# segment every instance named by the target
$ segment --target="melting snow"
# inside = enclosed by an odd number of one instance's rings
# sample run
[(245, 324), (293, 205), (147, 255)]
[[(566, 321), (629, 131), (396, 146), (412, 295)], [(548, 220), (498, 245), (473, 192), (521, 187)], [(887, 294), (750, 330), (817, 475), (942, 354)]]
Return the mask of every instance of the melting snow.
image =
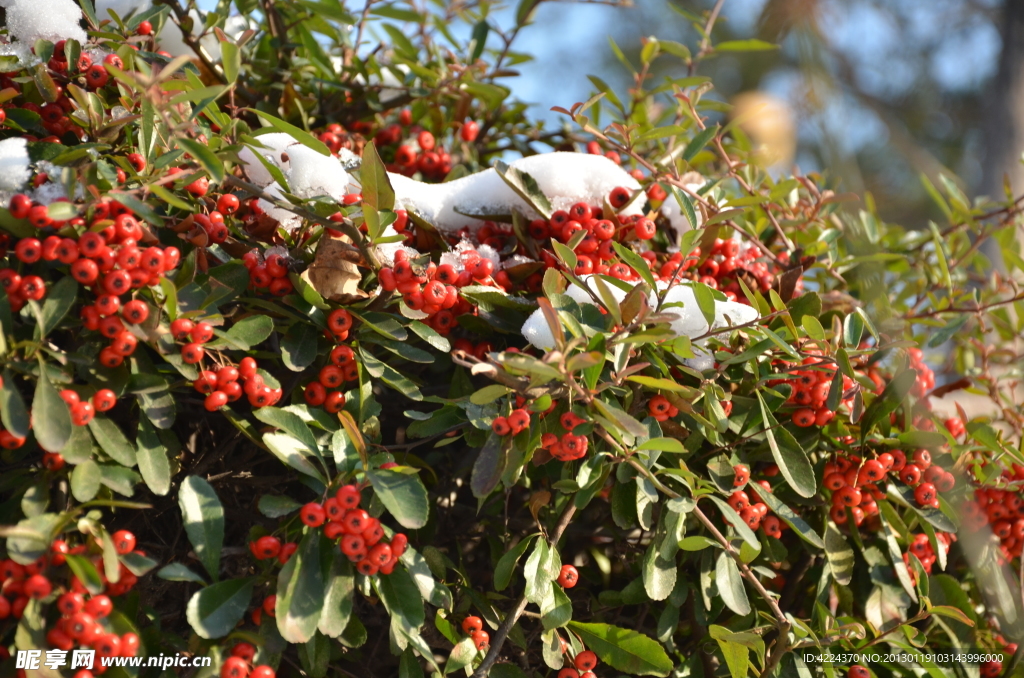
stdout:
[(73, 39), (85, 44), (87, 35), (80, 25), (82, 14), (80, 7), (72, 0), (0, 0), (0, 5), (6, 9), (6, 25), (11, 37), (24, 45), (33, 45), (36, 40), (43, 39), (56, 42), (62, 39)]

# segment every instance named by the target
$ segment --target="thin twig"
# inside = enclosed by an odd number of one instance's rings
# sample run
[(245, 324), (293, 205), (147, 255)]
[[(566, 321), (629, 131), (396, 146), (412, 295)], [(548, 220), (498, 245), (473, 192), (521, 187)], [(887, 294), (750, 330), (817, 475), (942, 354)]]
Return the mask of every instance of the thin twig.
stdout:
[[(485, 678), (499, 657), (504, 643), (513, 627), (525, 610), (527, 604), (526, 595), (522, 594), (495, 633), (491, 641), (490, 649), (480, 665), (470, 678)], [(559, 519), (555, 528), (551, 533), (548, 544), (550, 548), (556, 548), (558, 542), (576, 510), (575, 502), (570, 500)]]

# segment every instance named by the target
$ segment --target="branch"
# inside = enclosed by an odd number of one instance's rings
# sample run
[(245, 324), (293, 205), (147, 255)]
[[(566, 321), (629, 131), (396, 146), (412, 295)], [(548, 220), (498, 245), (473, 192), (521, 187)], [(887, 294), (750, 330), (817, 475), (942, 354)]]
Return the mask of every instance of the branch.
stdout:
[(259, 187), (230, 175), (225, 178), (225, 183), (241, 189), (278, 207), (284, 209), (305, 219), (329, 228), (343, 231), (352, 241), (359, 250), (365, 261), (375, 270), (380, 269), (380, 264), (373, 252), (367, 245), (365, 238), (351, 223), (346, 221), (338, 222), (331, 221), (315, 213), (282, 200), (268, 194)]
[[(519, 597), (511, 611), (499, 627), (491, 641), (490, 649), (480, 665), (470, 678), (485, 678), (491, 668), (496, 662), (500, 655), (502, 647), (513, 626), (524, 613), (527, 603), (525, 593)], [(575, 513), (576, 509), (575, 502), (570, 499), (549, 539), (549, 547), (555, 548), (568, 524)]]
[[(777, 665), (788, 648), (788, 634), (791, 628), (791, 624), (779, 606), (777, 600), (769, 593), (743, 560), (738, 552), (716, 526), (699, 507), (695, 506), (693, 513), (720, 545), (735, 561), (742, 577), (747, 580), (761, 598), (765, 601), (775, 618), (775, 625), (779, 634), (777, 644), (773, 646), (766, 660), (766, 666), (761, 676), (768, 675)], [(681, 498), (679, 494), (661, 483), (653, 473), (635, 459), (631, 458), (625, 461), (652, 482), (658, 490), (672, 498)]]

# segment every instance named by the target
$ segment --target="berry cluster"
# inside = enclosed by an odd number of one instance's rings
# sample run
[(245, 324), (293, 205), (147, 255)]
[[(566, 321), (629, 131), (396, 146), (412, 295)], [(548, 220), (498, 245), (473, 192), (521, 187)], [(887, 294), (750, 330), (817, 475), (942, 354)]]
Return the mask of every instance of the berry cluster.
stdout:
[[(377, 275), (383, 292), (399, 291), (407, 308), (427, 314), (427, 323), (440, 334), (447, 335), (455, 326), (456, 316), (473, 311), (473, 306), (459, 294), (458, 289), (472, 284), (496, 286), (503, 283), (510, 290), (512, 286), (507, 273), (500, 271), (492, 278), (495, 268), (492, 259), (481, 256), (476, 249), (465, 249), (460, 254), (461, 272), (449, 263), (436, 264), (431, 261), (419, 272), (404, 250), (395, 251), (393, 266), (382, 268)], [(399, 210), (399, 218), (395, 225), (396, 230), (403, 233), (407, 227), (404, 211)]]
[(463, 631), (472, 639), (474, 645), (478, 651), (485, 651), (489, 646), (489, 635), (487, 631), (483, 630), (483, 623), (480, 617), (474, 616), (468, 616), (463, 621), (461, 626)]
[[(374, 135), (374, 144), (385, 160), (388, 171), (411, 177), (419, 173), (423, 179), (441, 181), (452, 170), (452, 158), (450, 153), (437, 139), (433, 133), (413, 123), (411, 109), (402, 109), (396, 121), (382, 128)], [(334, 152), (341, 148), (344, 141), (343, 129), (338, 125), (329, 125), (326, 131), (319, 138)], [(467, 121), (457, 126), (461, 140), (468, 143), (475, 141), (479, 133), (479, 124), (474, 121)], [(357, 123), (352, 129), (368, 134), (373, 127)]]
[(357, 571), (366, 576), (372, 576), (378, 573), (389, 575), (408, 546), (408, 539), (404, 533), (395, 533), (389, 542), (384, 540), (385, 532), (379, 520), (370, 516), (364, 509), (359, 508), (362, 496), (357, 485), (343, 485), (333, 496), (326, 499), (323, 503), (311, 502), (302, 507), (300, 517), (305, 525), (315, 528), (323, 527), (324, 536), (332, 540), (339, 540), (342, 553), (356, 564)]
[[(791, 392), (787, 404), (796, 408), (791, 414), (792, 421), (797, 427), (825, 426), (835, 417), (836, 411), (827, 407), (826, 403), (837, 370), (835, 364), (822, 360), (823, 353), (817, 349), (805, 347), (804, 352), (808, 354), (798, 368), (794, 363), (778, 359), (774, 364), (786, 370), (790, 376), (786, 379), (768, 381), (769, 385), (786, 384), (791, 385)], [(842, 394), (850, 397), (840, 398), (840, 405), (852, 408), (855, 382), (850, 377), (842, 375)]]
[[(258, 372), (258, 365), (254, 358), (247, 356), (239, 361), (238, 366), (224, 365), (215, 370), (202, 370), (192, 386), (198, 392), (206, 395), (204, 406), (207, 411), (216, 411), (231, 402), (238, 401), (244, 393), (252, 407), (258, 408), (275, 405), (283, 395), (282, 388), (272, 388), (264, 382), (263, 376)], [(188, 350), (190, 358), (199, 352), (199, 360), (193, 361), (186, 358), (185, 362), (199, 362), (205, 352), (197, 338), (202, 338), (205, 334), (197, 334), (195, 329), (207, 323), (199, 323), (186, 335), (194, 341), (182, 348), (182, 355), (184, 359)], [(190, 323), (188, 319), (179, 319), (172, 323), (172, 332), (177, 337), (180, 333), (175, 331), (174, 324), (179, 322)], [(181, 325), (178, 329), (183, 330), (187, 325)]]
[(585, 650), (576, 654), (572, 661), (573, 667), (565, 667), (558, 672), (557, 678), (596, 678), (596, 674), (592, 671), (598, 665), (598, 659), (596, 653), (590, 650)]
[[(266, 289), (271, 295), (280, 297), (291, 293), (294, 288), (289, 276), (288, 257), (281, 254), (272, 254), (264, 258), (259, 250), (253, 249), (241, 258), (250, 275), (250, 287), (256, 290)], [(228, 197), (235, 197), (229, 194), (221, 196), (221, 200)]]
[[(141, 641), (135, 633), (116, 634), (108, 617), (115, 607), (111, 598), (129, 593), (137, 581), (137, 577), (121, 563), (118, 582), (107, 581), (98, 542), (91, 553), (86, 545), (70, 547), (61, 539), (52, 544), (49, 552), (33, 562), (23, 566), (9, 559), (0, 562), (0, 620), (11, 616), (20, 620), (30, 599), (49, 601), (55, 592), (55, 582), (67, 575), (69, 584), (54, 600), (60, 615), (46, 633), (46, 642), (54, 649), (69, 651), (76, 647), (93, 649), (98, 657), (136, 656)], [(67, 555), (88, 556), (92, 565), (99, 574), (103, 588), (100, 592), (90, 593), (85, 586), (70, 570), (63, 573), (55, 569), (65, 564)], [(131, 553), (145, 554), (135, 549), (137, 539), (130, 531), (120, 530), (111, 535), (116, 552), (120, 555)], [(93, 673), (103, 673), (107, 668), (97, 662), (92, 670), (83, 670), (76, 673), (74, 678), (92, 678)]]
[(61, 397), (70, 409), (72, 423), (77, 426), (85, 426), (91, 421), (97, 412), (106, 412), (113, 408), (117, 401), (116, 395), (111, 389), (98, 389), (92, 398), (83, 400), (77, 391), (70, 389), (65, 389), (60, 392)]
[[(736, 488), (731, 494), (727, 502), (739, 515), (740, 519), (753, 531), (763, 527), (765, 533), (770, 537), (781, 538), (784, 523), (782, 523), (775, 515), (768, 515), (770, 508), (764, 503), (759, 501), (752, 503), (748, 494), (743, 488), (750, 480), (750, 468), (745, 464), (738, 464), (733, 467), (734, 477), (732, 485)], [(772, 488), (768, 480), (758, 480), (758, 484), (767, 491), (771, 492)]]
[(1024, 545), (1024, 499), (1021, 495), (1021, 482), (1024, 478), (1024, 466), (1014, 463), (1011, 468), (1003, 470), (998, 476), (990, 479), (986, 485), (980, 485), (974, 488), (973, 498), (962, 503), (960, 512), (964, 529), (974, 532), (988, 525), (1000, 543), (1000, 552), (1007, 562), (1021, 556)]
[(905, 451), (895, 449), (878, 454), (871, 458), (864, 458), (854, 455), (840, 454), (825, 465), (823, 486), (832, 491), (832, 507), (829, 514), (837, 524), (846, 524), (848, 509), (858, 527), (865, 518), (877, 515), (878, 511), (876, 500), (883, 498), (886, 493), (879, 487), (891, 473), (905, 484), (914, 488), (914, 497), (919, 506), (935, 508), (939, 507), (938, 492), (949, 492), (955, 485), (955, 477), (940, 466), (932, 463), (932, 456), (928, 449), (916, 449), (908, 461)]
[(568, 462), (580, 459), (587, 455), (590, 440), (584, 435), (576, 435), (573, 430), (586, 421), (571, 411), (562, 414), (559, 419), (559, 423), (565, 431), (560, 437), (554, 433), (543, 433), (541, 439), (541, 447), (548, 451), (558, 461)]
[(252, 644), (245, 642), (238, 642), (231, 648), (229, 656), (224, 661), (219, 672), (220, 678), (276, 678), (276, 672), (268, 665), (253, 665), (256, 649)]
[[(926, 573), (931, 574), (933, 566), (937, 559), (928, 534), (920, 533), (914, 536), (909, 545), (908, 552), (904, 553), (902, 557), (905, 564), (909, 567), (911, 553), (917, 558)], [(953, 542), (957, 541), (956, 534), (938, 531), (935, 536), (937, 540), (943, 544), (947, 551)], [(913, 570), (910, 570), (911, 578), (915, 576)]]
[(502, 416), (496, 417), (492, 423), (492, 430), (496, 435), (503, 436), (510, 434), (514, 436), (518, 434), (529, 427), (530, 421), (530, 415), (528, 411), (522, 408), (517, 408), (510, 413), (507, 417)]
[(321, 368), (317, 380), (305, 385), (304, 398), (310, 406), (323, 406), (326, 411), (333, 414), (338, 412), (346, 405), (346, 398), (340, 388), (347, 382), (359, 380), (359, 369), (353, 349), (349, 346), (340, 342), (346, 340), (352, 325), (352, 316), (346, 309), (335, 309), (328, 315), (326, 336), (340, 343), (330, 352), (330, 363)]
[(659, 422), (664, 422), (679, 415), (679, 409), (673, 405), (665, 396), (659, 394), (654, 396), (649, 400), (647, 405), (650, 415)]

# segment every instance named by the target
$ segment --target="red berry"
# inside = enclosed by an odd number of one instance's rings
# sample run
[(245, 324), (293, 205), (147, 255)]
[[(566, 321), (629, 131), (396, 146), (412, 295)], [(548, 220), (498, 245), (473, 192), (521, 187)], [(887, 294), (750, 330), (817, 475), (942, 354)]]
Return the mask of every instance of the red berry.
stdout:
[(189, 343), (182, 347), (181, 352), (182, 360), (188, 364), (194, 364), (198, 363), (203, 359), (205, 351), (201, 345), (194, 343)]
[(128, 302), (122, 307), (121, 312), (122, 317), (128, 322), (132, 324), (139, 324), (145, 322), (149, 315), (149, 307), (144, 301), (136, 299)]
[(148, 21), (145, 20), (140, 22), (136, 29), (137, 35), (148, 36), (152, 34), (153, 30), (152, 24)]
[(255, 540), (253, 551), (257, 558), (261, 560), (275, 558), (279, 555), (281, 548), (281, 541), (276, 537), (268, 535)]
[(224, 661), (219, 674), (221, 678), (246, 678), (249, 673), (249, 667), (246, 660), (236, 656), (230, 656)]
[(189, 335), (193, 342), (197, 344), (203, 344), (210, 341), (214, 335), (213, 327), (208, 323), (204, 322), (200, 322), (193, 327)]
[(112, 535), (112, 539), (114, 543), (115, 549), (119, 554), (126, 554), (135, 550), (136, 542), (136, 537), (132, 532), (125, 530), (119, 530)]
[(462, 623), (462, 631), (468, 635), (481, 631), (483, 628), (483, 623), (481, 618), (476, 616), (467, 616)]
[(24, 594), (30, 598), (38, 600), (49, 596), (52, 591), (52, 585), (48, 578), (41, 574), (36, 574), (27, 578), (24, 583), (23, 588)]
[(560, 585), (564, 588), (573, 588), (578, 581), (578, 571), (572, 564), (567, 564), (562, 566), (557, 582)]
[(270, 666), (264, 665), (257, 665), (252, 671), (249, 678), (276, 678), (275, 671)]
[(204, 408), (208, 411), (212, 412), (217, 410), (224, 406), (228, 403), (228, 396), (224, 391), (216, 390), (209, 394), (204, 401)]
[(98, 412), (104, 412), (113, 408), (116, 403), (116, 396), (112, 390), (108, 389), (101, 389), (95, 393), (92, 400), (94, 408)]
[(303, 506), (300, 512), (300, 517), (303, 523), (311, 527), (319, 527), (326, 521), (326, 514), (322, 505), (315, 502), (311, 502)]
[(577, 669), (581, 671), (589, 671), (596, 667), (598, 663), (597, 655), (593, 651), (588, 650), (578, 653), (574, 660), (574, 664)]
[(486, 631), (480, 630), (471, 634), (471, 638), (475, 647), (479, 651), (485, 651), (489, 646), (489, 635)]
[(479, 124), (475, 121), (470, 120), (462, 125), (460, 132), (460, 136), (462, 140), (468, 143), (471, 143), (475, 141), (479, 132)]
[(71, 415), (72, 423), (77, 426), (85, 426), (93, 419), (95, 411), (93, 405), (88, 402), (84, 401), (76, 404), (71, 408)]
[(189, 337), (190, 334), (195, 325), (191, 320), (184, 318), (180, 318), (171, 322), (170, 327), (172, 336), (177, 340), (184, 340)]

